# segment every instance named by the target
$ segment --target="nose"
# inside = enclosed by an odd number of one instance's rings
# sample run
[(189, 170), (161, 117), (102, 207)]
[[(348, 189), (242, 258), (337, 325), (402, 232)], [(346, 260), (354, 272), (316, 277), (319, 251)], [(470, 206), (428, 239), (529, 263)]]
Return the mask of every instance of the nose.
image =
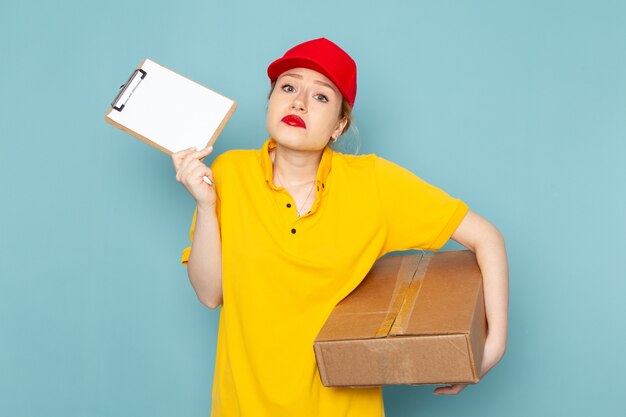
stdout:
[(299, 92), (293, 99), (292, 103), (291, 104), (290, 109), (297, 111), (295, 110), (302, 112), (306, 111), (306, 106), (305, 101), (304, 92)]

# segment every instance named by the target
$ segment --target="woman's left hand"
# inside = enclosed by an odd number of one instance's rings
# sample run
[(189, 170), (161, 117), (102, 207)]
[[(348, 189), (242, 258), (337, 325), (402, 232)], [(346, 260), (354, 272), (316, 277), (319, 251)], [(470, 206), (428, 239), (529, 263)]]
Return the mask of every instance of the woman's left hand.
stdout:
[[(486, 340), (484, 349), (483, 358), (481, 369), (481, 378), (495, 366), (500, 360), (504, 354), (505, 348), (501, 343), (497, 342), (494, 337), (488, 338)], [(447, 386), (439, 387), (434, 390), (434, 394), (451, 395), (456, 395), (466, 388), (468, 384), (453, 384)]]

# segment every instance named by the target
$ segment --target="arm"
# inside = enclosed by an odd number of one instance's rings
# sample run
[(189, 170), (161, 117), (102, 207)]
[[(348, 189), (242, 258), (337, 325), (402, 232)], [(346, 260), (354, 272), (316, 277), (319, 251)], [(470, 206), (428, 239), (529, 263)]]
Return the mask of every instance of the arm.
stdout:
[(213, 181), (212, 171), (201, 160), (212, 152), (212, 146), (199, 151), (194, 148), (174, 153), (172, 157), (176, 172), (176, 179), (183, 184), (195, 200), (197, 209), (196, 213), (192, 245), (187, 265), (189, 279), (201, 303), (212, 309), (217, 308), (222, 302), (222, 266), (220, 230), (216, 210), (217, 195), (213, 186), (203, 180), (204, 175)]
[[(508, 266), (504, 238), (492, 224), (477, 214), (469, 211), (451, 238), (475, 253), (482, 273), (486, 315), (488, 326), (488, 333), (485, 345), (481, 373), (481, 378), (497, 364), (504, 354), (506, 347), (508, 323), (508, 299), (509, 295), (508, 276)], [(435, 394), (457, 394), (465, 388), (467, 384), (455, 384), (444, 387), (440, 387), (435, 390)]]
[(200, 302), (213, 310), (222, 304), (222, 287), (221, 240), (219, 226), (215, 209), (215, 205), (208, 207), (198, 206), (195, 226), (194, 237), (188, 262), (188, 276)]

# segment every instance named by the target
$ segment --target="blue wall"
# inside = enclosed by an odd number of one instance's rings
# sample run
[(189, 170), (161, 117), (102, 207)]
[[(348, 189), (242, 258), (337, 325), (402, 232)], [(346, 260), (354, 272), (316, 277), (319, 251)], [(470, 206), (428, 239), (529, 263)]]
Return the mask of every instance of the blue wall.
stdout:
[(626, 80), (626, 5), (618, 1), (431, 1), (375, 2), (324, 0), (303, 3), (275, 1), (87, 1), (5, 3), (0, 14), (0, 115), (1, 139), (0, 188), (0, 416), (208, 416), (218, 315), (199, 304), (179, 260), (195, 204), (176, 180), (169, 157), (105, 123), (103, 117), (118, 88), (142, 59), (148, 57), (237, 100), (239, 107), (217, 143), (215, 154), (234, 148), (258, 148), (265, 138), (266, 65), (293, 44), (322, 35), (336, 41), (354, 56), (359, 66), (359, 90), (354, 113), (362, 144), (361, 153), (376, 153), (404, 166), (463, 200), (498, 226), (507, 238), (511, 276), (510, 335), (506, 357), (481, 383), (454, 397), (433, 396), (431, 387), (387, 387), (385, 393), (387, 416), (619, 416), (626, 367), (623, 355), (626, 331), (621, 239), (625, 232)]

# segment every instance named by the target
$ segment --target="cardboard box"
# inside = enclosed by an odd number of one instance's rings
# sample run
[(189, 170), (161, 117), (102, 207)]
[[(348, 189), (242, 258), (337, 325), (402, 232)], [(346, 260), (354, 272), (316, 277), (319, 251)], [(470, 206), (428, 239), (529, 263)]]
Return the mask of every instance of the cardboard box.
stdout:
[(481, 274), (474, 254), (470, 251), (457, 251), (385, 257), (377, 261), (362, 283), (335, 307), (314, 343), (315, 354), (322, 383), (327, 387), (384, 385), (391, 384), (426, 384), (475, 383), (479, 381), (483, 350), (486, 336), (486, 324)]

